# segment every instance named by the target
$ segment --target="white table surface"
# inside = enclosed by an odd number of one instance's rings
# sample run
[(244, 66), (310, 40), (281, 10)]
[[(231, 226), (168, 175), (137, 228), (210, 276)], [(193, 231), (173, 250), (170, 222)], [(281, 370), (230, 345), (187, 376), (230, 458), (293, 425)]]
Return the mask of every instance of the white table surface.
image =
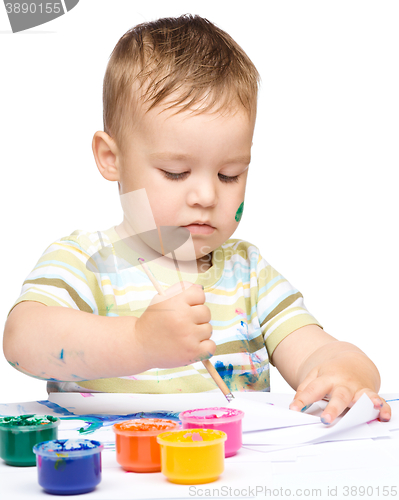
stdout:
[[(397, 430), (392, 430), (389, 437), (330, 442), (302, 446), (266, 453), (246, 447), (242, 448), (237, 455), (226, 459), (224, 472), (216, 482), (194, 486), (172, 484), (160, 473), (141, 474), (124, 472), (116, 461), (115, 451), (102, 451), (102, 481), (93, 492), (84, 495), (70, 496), (74, 498), (117, 499), (242, 498), (276, 498), (297, 497), (330, 499), (335, 498), (399, 498), (399, 424)], [(8, 466), (0, 459), (0, 500), (11, 500), (25, 498), (50, 498), (38, 484), (36, 467), (21, 468)], [(270, 393), (260, 393), (259, 398), (271, 401), (277, 396)], [(381, 395), (387, 399), (399, 399), (399, 394)], [(278, 395), (284, 402), (284, 395)], [(287, 402), (293, 397), (287, 395)]]

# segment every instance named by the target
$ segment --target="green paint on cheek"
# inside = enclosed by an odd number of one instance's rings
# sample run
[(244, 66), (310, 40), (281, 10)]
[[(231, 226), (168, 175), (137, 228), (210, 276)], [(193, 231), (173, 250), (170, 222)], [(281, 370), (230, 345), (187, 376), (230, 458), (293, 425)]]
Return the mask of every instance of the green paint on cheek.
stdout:
[(242, 202), (237, 211), (235, 215), (235, 219), (238, 223), (241, 220), (243, 212), (244, 204), (244, 202)]

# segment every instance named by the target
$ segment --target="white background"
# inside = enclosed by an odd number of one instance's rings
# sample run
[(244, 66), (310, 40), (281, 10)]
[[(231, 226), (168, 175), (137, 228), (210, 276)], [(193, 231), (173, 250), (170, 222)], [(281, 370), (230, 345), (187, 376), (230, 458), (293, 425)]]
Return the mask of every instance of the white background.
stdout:
[[(20, 293), (22, 283), (49, 243), (78, 229), (99, 230), (120, 223), (121, 215), (117, 185), (103, 179), (96, 168), (90, 145), (94, 131), (102, 129), (102, 79), (110, 53), (120, 37), (135, 24), (163, 17), (192, 13), (206, 17), (233, 36), (257, 66), (263, 80), (243, 219), (234, 237), (241, 237), (257, 245), (266, 259), (303, 293), (307, 307), (333, 337), (355, 343), (374, 360), (382, 376), (381, 392), (397, 392), (398, 300), (398, 201), (397, 188), (399, 113), (399, 2), (390, 0), (301, 1), (183, 1), (83, 0), (71, 11), (53, 22), (13, 35), (4, 8), (0, 4), (0, 153), (1, 169), (0, 198), (2, 218), (1, 245), (2, 278), (0, 312), (2, 323)], [(0, 403), (46, 399), (45, 383), (18, 373), (0, 355)], [(277, 392), (294, 392), (272, 367), (271, 390)]]

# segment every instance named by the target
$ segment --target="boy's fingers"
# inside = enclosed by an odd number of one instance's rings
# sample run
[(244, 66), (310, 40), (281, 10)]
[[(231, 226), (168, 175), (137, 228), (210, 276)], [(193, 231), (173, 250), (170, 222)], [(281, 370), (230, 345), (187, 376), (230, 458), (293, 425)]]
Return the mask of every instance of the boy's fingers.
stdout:
[(378, 417), (381, 422), (386, 422), (390, 420), (391, 416), (391, 409), (390, 405), (386, 402), (384, 398), (383, 398), (373, 391), (369, 390), (365, 390), (367, 391), (364, 391), (370, 398), (374, 405), (374, 408), (379, 410), (380, 412), (379, 417)]
[(193, 320), (196, 324), (201, 325), (199, 324), (209, 323), (211, 320), (211, 316), (210, 309), (204, 304), (200, 304), (202, 305), (195, 305), (191, 307), (191, 311)]
[(209, 323), (205, 323), (196, 326), (196, 337), (201, 343), (201, 347), (203, 341), (209, 340), (212, 334), (212, 327)]
[(383, 422), (386, 422), (390, 420), (391, 418), (391, 408), (389, 404), (384, 400), (383, 405), (380, 410), (379, 420)]
[(216, 350), (216, 345), (214, 341), (210, 340), (205, 340), (201, 342), (201, 347), (202, 353), (198, 359), (199, 360), (207, 359), (211, 358), (214, 354)]
[(354, 393), (346, 386), (338, 386), (332, 391), (331, 395), (330, 400), (320, 417), (322, 422), (327, 425), (332, 423), (346, 408), (350, 406), (353, 400)]
[(203, 289), (200, 285), (192, 285), (186, 292), (185, 298), (186, 298), (187, 303), (191, 306), (200, 305), (204, 304), (206, 299), (204, 290)]
[[(320, 400), (327, 394), (331, 391), (332, 387), (331, 383), (327, 385), (326, 381), (319, 378), (317, 378), (312, 381), (303, 389), (298, 389), (293, 401), (292, 402), (289, 407), (291, 410), (298, 411), (305, 411), (313, 403)], [(303, 382), (300, 387), (304, 387)]]
[(348, 406), (352, 407), (365, 392), (374, 405), (374, 408), (380, 411), (378, 419), (383, 422), (389, 421), (391, 417), (391, 408), (389, 404), (385, 400), (385, 399), (380, 396), (374, 391), (370, 389), (362, 389), (357, 391), (352, 400)]
[[(319, 399), (310, 400), (313, 398), (307, 394), (306, 390), (313, 381), (317, 379), (317, 375), (318, 371), (316, 370), (312, 370), (298, 387), (294, 398), (289, 407), (291, 410), (298, 411), (304, 411), (314, 402)], [(303, 401), (307, 401), (306, 403)]]
[[(322, 414), (321, 419), (323, 423), (330, 423), (348, 407), (352, 407), (363, 394), (366, 393), (374, 404), (374, 408), (380, 410), (379, 419), (380, 421), (385, 422), (389, 421), (391, 417), (391, 409), (388, 403), (376, 393), (369, 389), (363, 389), (359, 391), (353, 396), (351, 398), (351, 392), (347, 387), (341, 386), (334, 390), (329, 403)], [(333, 420), (329, 421), (329, 414), (332, 419)], [(345, 392), (348, 396), (342, 396)]]
[[(347, 408), (353, 406), (363, 393), (366, 393), (374, 404), (374, 408), (380, 409), (379, 420), (383, 422), (389, 421), (391, 417), (391, 409), (388, 403), (376, 393), (374, 391), (367, 389), (359, 391), (355, 394), (346, 386), (339, 386), (329, 390), (325, 384), (317, 387), (320, 378), (313, 383), (311, 383), (303, 390), (297, 392), (293, 401), (290, 406), (290, 409), (298, 411), (305, 411), (312, 403), (321, 399), (327, 394), (331, 394), (328, 404), (321, 415), (321, 421), (326, 425), (330, 424)], [(321, 397), (315, 396), (317, 394), (322, 394)]]

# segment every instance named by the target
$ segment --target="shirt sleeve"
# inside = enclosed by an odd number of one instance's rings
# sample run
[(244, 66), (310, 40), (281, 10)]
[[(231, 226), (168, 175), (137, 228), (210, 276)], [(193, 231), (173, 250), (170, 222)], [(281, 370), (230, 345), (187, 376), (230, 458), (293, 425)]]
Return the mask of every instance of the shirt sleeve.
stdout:
[(33, 301), (42, 303), (48, 306), (60, 306), (97, 314), (105, 314), (105, 307), (103, 294), (101, 290), (101, 284), (98, 279), (97, 274), (87, 269), (86, 264), (90, 258), (89, 254), (83, 247), (77, 236), (72, 235), (60, 239), (50, 245), (44, 252), (35, 266), (22, 285), (21, 294), (8, 313), (19, 303), (25, 301)]
[(281, 341), (294, 331), (306, 325), (314, 324), (323, 328), (320, 324), (309, 312), (305, 306), (302, 294), (296, 289), (280, 274), (273, 268), (260, 256), (258, 263), (257, 271), (258, 287), (258, 292), (257, 311), (261, 329), (268, 354), (270, 363), (274, 366), (271, 359), (274, 350)]

